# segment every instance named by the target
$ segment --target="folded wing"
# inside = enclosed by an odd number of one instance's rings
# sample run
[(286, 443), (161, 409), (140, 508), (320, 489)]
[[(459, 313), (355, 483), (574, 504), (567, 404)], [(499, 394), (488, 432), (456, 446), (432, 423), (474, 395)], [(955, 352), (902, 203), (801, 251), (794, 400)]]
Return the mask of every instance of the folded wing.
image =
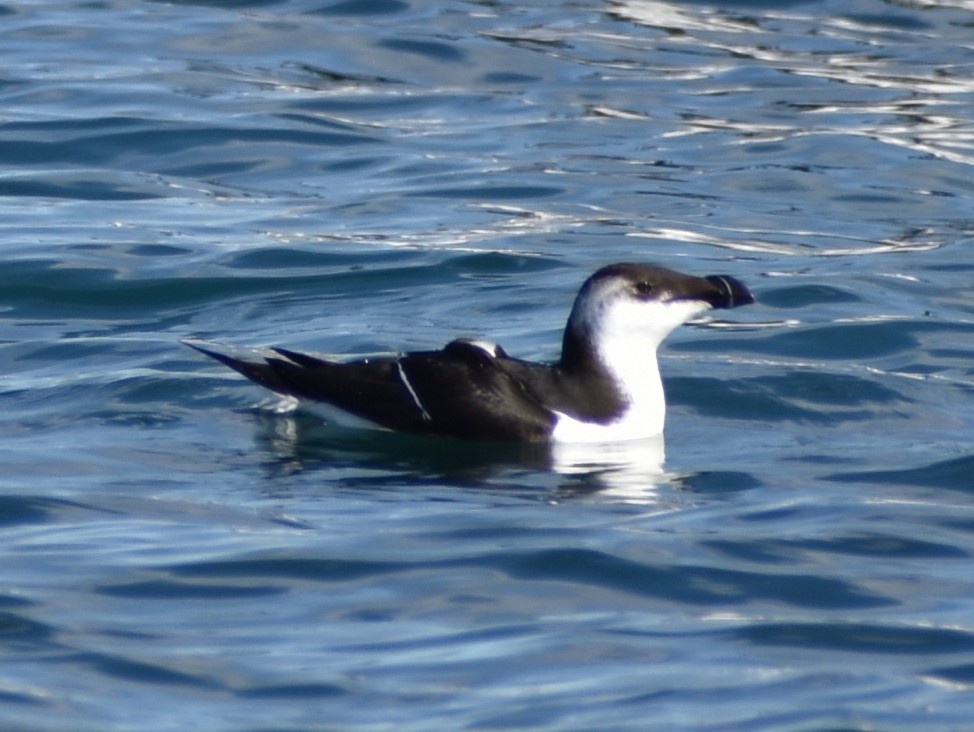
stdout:
[(279, 393), (317, 402), (324, 402), (356, 416), (394, 430), (486, 440), (544, 441), (549, 437), (555, 418), (525, 386), (523, 382), (504, 369), (505, 358), (502, 351), (490, 352), (478, 343), (460, 340), (452, 342), (440, 351), (415, 352), (396, 357), (373, 358), (346, 363), (340, 363), (283, 348), (270, 349), (245, 358), (224, 351), (212, 345), (188, 340), (187, 345), (223, 363), (258, 384)]

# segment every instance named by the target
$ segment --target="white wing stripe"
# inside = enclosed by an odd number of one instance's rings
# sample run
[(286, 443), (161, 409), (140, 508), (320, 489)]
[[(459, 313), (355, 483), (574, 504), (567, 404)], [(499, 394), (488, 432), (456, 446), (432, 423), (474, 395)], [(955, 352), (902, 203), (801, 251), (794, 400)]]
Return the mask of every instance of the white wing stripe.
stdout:
[(397, 359), (396, 364), (399, 377), (401, 381), (407, 390), (418, 409), (420, 410), (423, 421), (432, 421), (431, 417), (422, 404), (417, 394), (413, 388), (406, 375), (402, 366), (401, 361)]

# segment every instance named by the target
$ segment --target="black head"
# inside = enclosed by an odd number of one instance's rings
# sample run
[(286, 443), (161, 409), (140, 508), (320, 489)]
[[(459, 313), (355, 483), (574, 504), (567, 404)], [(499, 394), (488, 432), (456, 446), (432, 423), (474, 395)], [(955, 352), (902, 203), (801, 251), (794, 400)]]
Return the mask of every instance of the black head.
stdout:
[(704, 302), (714, 308), (730, 308), (753, 303), (755, 299), (745, 285), (731, 275), (716, 275), (697, 277), (654, 265), (637, 263), (614, 263), (599, 269), (584, 284), (579, 294), (579, 299), (614, 299), (619, 297), (642, 301), (655, 300), (661, 302), (684, 300)]
[(748, 289), (738, 280), (728, 275), (697, 277), (654, 265), (635, 263), (614, 263), (601, 268), (587, 279), (576, 298), (565, 334), (563, 346), (563, 362), (587, 361), (609, 341), (622, 347), (627, 344), (634, 349), (655, 351), (656, 346), (676, 327), (697, 314), (711, 308), (731, 308), (751, 303), (755, 300)]

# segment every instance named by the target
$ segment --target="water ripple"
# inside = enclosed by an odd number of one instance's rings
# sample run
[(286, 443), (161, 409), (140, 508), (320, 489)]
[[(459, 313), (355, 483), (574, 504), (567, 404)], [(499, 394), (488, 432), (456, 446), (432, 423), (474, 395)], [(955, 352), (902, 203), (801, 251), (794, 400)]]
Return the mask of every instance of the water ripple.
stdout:
[[(974, 656), (970, 626), (974, 515), (969, 506), (974, 387), (969, 255), (973, 229), (970, 6), (962, 1), (686, 2), (620, 0), (597, 4), (352, 0), (208, 0), (69, 2), (3, 6), (0, 138), (0, 399), (0, 530), (0, 696), (4, 729), (144, 728), (158, 729), (497, 728), (666, 730), (963, 729), (970, 725)], [(264, 394), (178, 345), (188, 335), (306, 348), (347, 356), (438, 346), (458, 334), (492, 338), (521, 358), (554, 359), (576, 288), (597, 265), (633, 259), (741, 277), (758, 295), (755, 306), (699, 321), (671, 335), (660, 358), (669, 400), (665, 463), (661, 442), (584, 452), (491, 448), (340, 431), (263, 403)]]

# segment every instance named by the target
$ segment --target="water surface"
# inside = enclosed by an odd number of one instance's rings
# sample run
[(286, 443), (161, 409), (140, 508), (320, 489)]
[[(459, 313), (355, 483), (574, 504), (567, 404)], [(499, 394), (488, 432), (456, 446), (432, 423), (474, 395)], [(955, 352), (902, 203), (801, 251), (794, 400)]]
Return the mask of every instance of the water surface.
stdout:
[[(0, 716), (6, 729), (377, 729), (962, 730), (974, 714), (972, 436), (972, 86), (971, 7), (965, 2), (424, 2), (417, 0), (142, 2), (10, 4), (3, 9), (0, 138), (0, 531)], [(184, 336), (312, 349), (347, 356), (438, 346), (457, 335), (491, 337), (520, 358), (553, 359), (576, 287), (598, 265), (633, 258), (700, 274), (727, 272), (750, 284), (758, 304), (704, 319), (673, 334), (661, 358), (670, 406), (662, 471), (647, 446), (581, 456), (343, 432), (301, 414), (280, 414), (261, 391), (178, 344)]]

